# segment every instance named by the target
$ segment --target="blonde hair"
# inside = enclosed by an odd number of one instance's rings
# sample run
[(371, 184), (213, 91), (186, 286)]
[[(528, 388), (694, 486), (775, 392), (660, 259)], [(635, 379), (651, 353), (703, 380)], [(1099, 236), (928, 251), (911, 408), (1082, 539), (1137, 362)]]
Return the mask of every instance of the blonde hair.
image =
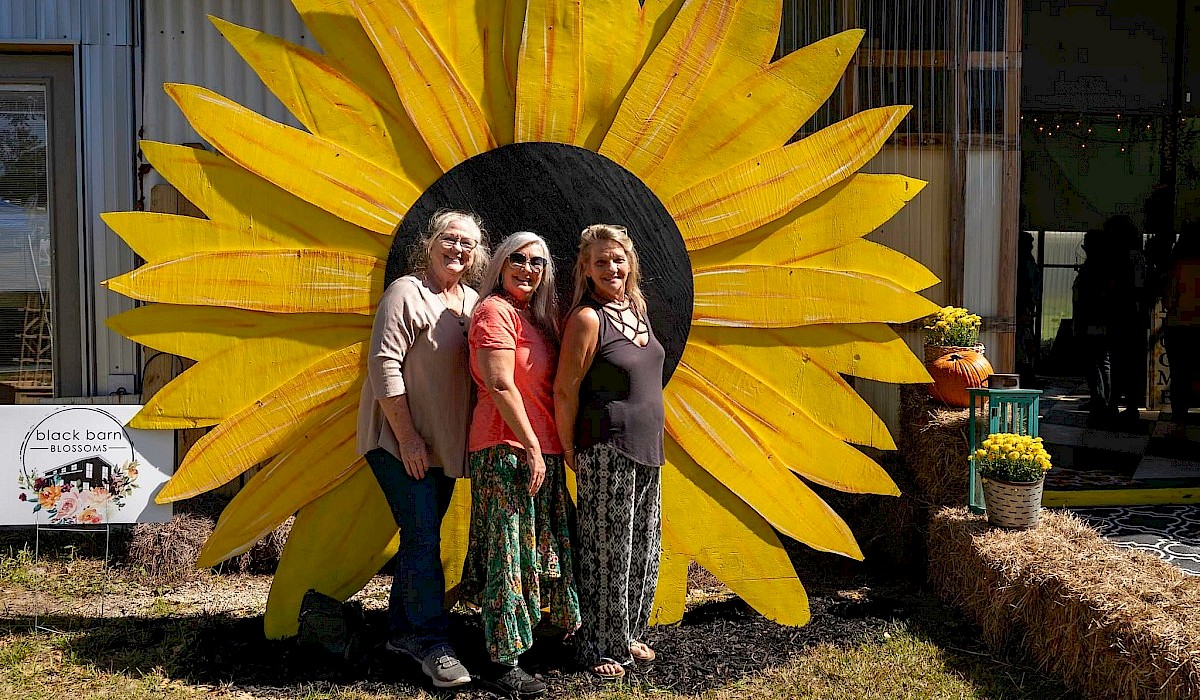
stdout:
[(553, 259), (550, 255), (550, 248), (542, 237), (534, 233), (526, 231), (519, 231), (510, 235), (498, 245), (492, 256), (491, 261), (483, 275), (479, 290), (482, 295), (504, 294), (501, 277), (509, 255), (532, 243), (539, 243), (547, 260), (539, 283), (527, 305), (535, 324), (550, 336), (553, 341), (558, 342), (559, 330)]
[(471, 263), (464, 272), (462, 279), (463, 283), (471, 285), (478, 283), (490, 261), (489, 248), (487, 242), (487, 234), (480, 217), (470, 211), (447, 209), (439, 209), (431, 218), (424, 233), (410, 248), (409, 258), (412, 274), (420, 276), (427, 270), (434, 246), (438, 244), (439, 238), (447, 231), (451, 224), (457, 221), (470, 221), (480, 229), (480, 239), (477, 246), (471, 252)]
[(602, 224), (594, 224), (584, 229), (581, 234), (577, 257), (574, 269), (574, 290), (571, 308), (576, 307), (586, 294), (592, 293), (591, 280), (586, 271), (591, 262), (592, 246), (602, 241), (610, 241), (618, 243), (625, 251), (629, 266), (629, 272), (625, 281), (625, 293), (630, 305), (638, 314), (645, 316), (646, 312), (645, 298), (639, 286), (640, 270), (638, 257), (632, 241), (625, 227), (616, 225)]

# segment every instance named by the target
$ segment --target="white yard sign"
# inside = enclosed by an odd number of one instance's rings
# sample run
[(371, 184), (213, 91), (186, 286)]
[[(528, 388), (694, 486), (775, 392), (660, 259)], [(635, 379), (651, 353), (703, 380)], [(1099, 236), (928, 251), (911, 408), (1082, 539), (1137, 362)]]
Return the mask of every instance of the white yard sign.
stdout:
[(174, 455), (174, 431), (129, 429), (123, 426), (141, 407), (134, 405), (20, 405), (0, 407), (0, 525), (96, 525), (108, 523), (164, 522), (171, 518), (172, 506), (154, 504), (154, 497), (171, 475)]

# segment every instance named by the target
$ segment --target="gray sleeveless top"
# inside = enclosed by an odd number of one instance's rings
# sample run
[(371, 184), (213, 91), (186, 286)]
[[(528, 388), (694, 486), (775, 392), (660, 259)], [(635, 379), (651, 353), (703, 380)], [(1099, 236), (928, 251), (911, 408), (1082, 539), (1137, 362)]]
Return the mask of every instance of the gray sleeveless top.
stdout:
[(665, 353), (646, 319), (640, 319), (641, 328), (630, 331), (646, 330), (650, 339), (645, 347), (639, 347), (621, 331), (622, 321), (609, 315), (598, 300), (586, 298), (580, 304), (594, 309), (600, 318), (597, 348), (590, 367), (581, 382), (575, 432), (576, 451), (606, 441), (615, 449), (637, 463), (650, 466), (660, 466), (664, 463), (663, 450), (664, 415), (662, 378)]

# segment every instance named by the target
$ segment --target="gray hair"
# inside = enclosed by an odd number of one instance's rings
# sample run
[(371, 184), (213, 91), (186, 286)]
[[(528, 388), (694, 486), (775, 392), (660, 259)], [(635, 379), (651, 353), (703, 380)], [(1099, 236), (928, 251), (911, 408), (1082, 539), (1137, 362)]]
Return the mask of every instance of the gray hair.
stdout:
[(527, 306), (532, 315), (535, 324), (550, 335), (552, 340), (557, 341), (559, 334), (557, 292), (555, 285), (554, 268), (549, 246), (541, 236), (527, 231), (519, 231), (510, 235), (498, 245), (484, 274), (478, 289), (482, 295), (504, 294), (501, 277), (509, 255), (532, 243), (538, 243), (542, 248), (547, 261), (540, 282)]
[(474, 213), (465, 210), (439, 209), (431, 218), (424, 233), (411, 247), (409, 251), (410, 273), (419, 276), (427, 270), (432, 251), (438, 240), (455, 221), (470, 221), (478, 227), (481, 235), (479, 243), (471, 253), (471, 263), (463, 275), (463, 283), (472, 285), (477, 283), (481, 278), (490, 261), (490, 257), (486, 231), (483, 227), (482, 219)]

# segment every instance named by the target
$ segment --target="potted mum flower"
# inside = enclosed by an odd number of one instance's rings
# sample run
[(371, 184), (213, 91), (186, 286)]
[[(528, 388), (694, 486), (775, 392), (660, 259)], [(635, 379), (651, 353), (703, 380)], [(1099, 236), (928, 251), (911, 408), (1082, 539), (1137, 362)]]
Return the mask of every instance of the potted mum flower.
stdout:
[(991, 524), (1011, 528), (1027, 528), (1036, 526), (1039, 520), (1045, 471), (1051, 468), (1051, 459), (1044, 447), (1042, 438), (1008, 433), (997, 433), (988, 437), (971, 457), (978, 475), (982, 477), (986, 513)]
[(946, 306), (927, 319), (924, 328), (924, 342), (925, 364), (934, 383), (929, 387), (932, 398), (944, 404), (955, 407), (969, 406), (968, 389), (983, 387), (994, 370), (984, 355), (984, 346), (979, 343), (981, 317), (971, 313), (965, 308)]
[(953, 352), (972, 351), (984, 355), (984, 346), (978, 342), (981, 323), (981, 317), (971, 313), (965, 308), (946, 306), (928, 318), (923, 328), (925, 357), (927, 365), (944, 356)]

